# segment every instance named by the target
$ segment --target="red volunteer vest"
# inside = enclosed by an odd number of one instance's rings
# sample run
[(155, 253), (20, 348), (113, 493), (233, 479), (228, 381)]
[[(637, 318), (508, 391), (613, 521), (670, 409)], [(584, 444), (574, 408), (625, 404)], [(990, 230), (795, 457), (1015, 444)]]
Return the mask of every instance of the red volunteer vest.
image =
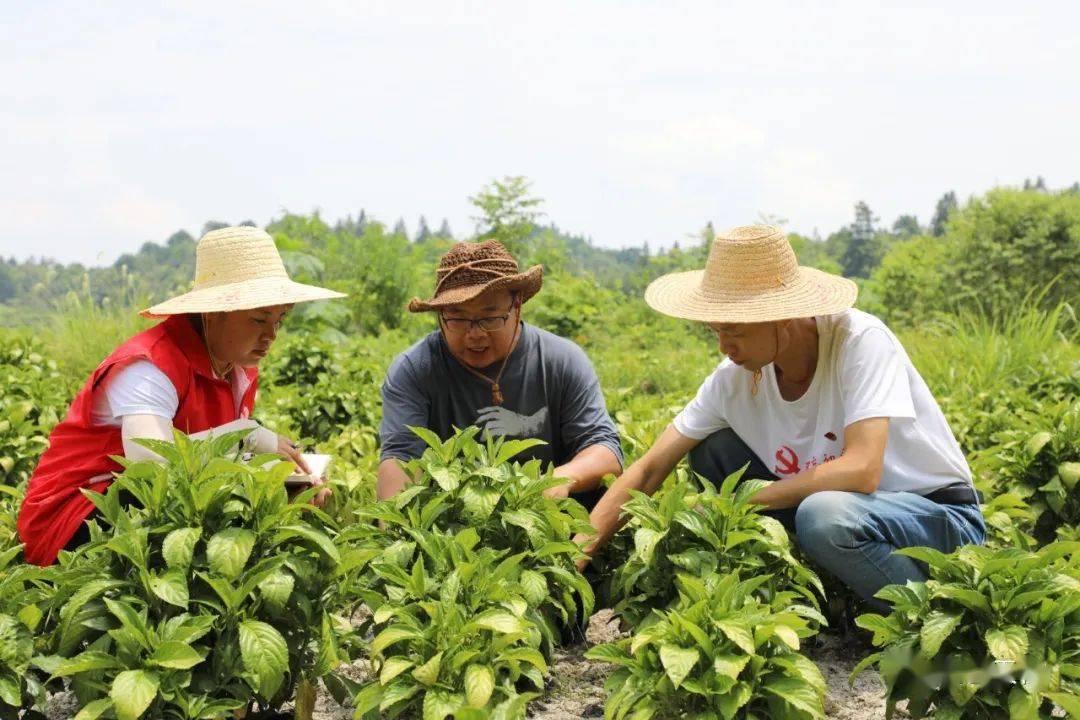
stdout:
[(75, 398), (66, 417), (51, 433), (49, 447), (43, 454), (30, 480), (17, 522), (26, 561), (43, 566), (52, 564), (94, 508), (81, 491), (85, 488), (102, 494), (111, 482), (111, 478), (91, 482), (93, 478), (118, 472), (123, 468), (109, 456), (123, 455), (121, 428), (93, 425), (91, 417), (95, 390), (110, 371), (140, 359), (150, 361), (168, 377), (177, 391), (179, 405), (173, 420), (174, 427), (189, 434), (199, 432), (250, 415), (254, 405), (258, 374), (255, 368), (244, 369), (250, 382), (237, 413), (231, 382), (214, 377), (204, 343), (185, 315), (172, 317), (128, 340), (101, 363)]

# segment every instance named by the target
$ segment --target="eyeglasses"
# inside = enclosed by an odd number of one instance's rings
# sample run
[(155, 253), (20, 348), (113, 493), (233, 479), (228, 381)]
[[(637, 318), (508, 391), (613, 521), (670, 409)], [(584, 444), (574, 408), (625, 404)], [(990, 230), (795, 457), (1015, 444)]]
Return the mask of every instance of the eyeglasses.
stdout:
[(496, 332), (504, 328), (511, 313), (509, 310), (506, 314), (495, 316), (484, 317), (475, 319), (461, 318), (448, 318), (440, 314), (441, 321), (445, 324), (446, 330), (455, 334), (462, 334), (467, 332), (473, 327), (477, 327), (481, 330), (489, 333)]

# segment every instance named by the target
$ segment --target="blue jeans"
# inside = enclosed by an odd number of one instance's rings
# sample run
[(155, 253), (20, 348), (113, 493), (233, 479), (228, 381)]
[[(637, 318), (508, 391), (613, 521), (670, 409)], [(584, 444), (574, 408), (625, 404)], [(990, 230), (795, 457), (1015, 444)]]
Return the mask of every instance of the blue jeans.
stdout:
[[(981, 544), (985, 539), (985, 525), (978, 504), (944, 505), (910, 492), (875, 492), (870, 494), (842, 491), (822, 491), (807, 497), (795, 508), (765, 512), (781, 521), (795, 537), (798, 545), (814, 562), (838, 578), (863, 598), (883, 609), (883, 603), (872, 598), (884, 585), (926, 580), (925, 566), (905, 556), (892, 554), (897, 548), (926, 546), (948, 553), (965, 544)], [(689, 461), (692, 469), (719, 487), (724, 478), (749, 463), (745, 478), (776, 479), (774, 475), (729, 427), (715, 433), (691, 450)]]

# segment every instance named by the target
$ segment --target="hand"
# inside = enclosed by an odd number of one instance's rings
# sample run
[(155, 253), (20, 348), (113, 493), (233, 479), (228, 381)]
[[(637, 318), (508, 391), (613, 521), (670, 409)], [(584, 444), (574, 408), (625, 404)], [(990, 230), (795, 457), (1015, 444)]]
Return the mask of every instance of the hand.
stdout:
[(299, 448), (292, 440), (279, 434), (278, 439), (276, 452), (283, 457), (290, 460), (304, 473), (310, 475), (311, 471), (307, 464), (303, 459)]
[(569, 497), (572, 481), (568, 481), (563, 484), (546, 489), (543, 494), (547, 497), (554, 499), (564, 499)]
[(591, 554), (594, 549), (589, 547), (591, 539), (589, 536), (579, 533), (573, 538), (572, 542), (581, 548), (586, 555), (586, 557), (577, 560), (575, 564), (579, 572), (583, 572), (592, 559)]
[(324, 477), (312, 477), (312, 482), (313, 486), (321, 488), (312, 500), (312, 504), (316, 507), (321, 508), (325, 506), (332, 494), (332, 490), (328, 485), (328, 480)]

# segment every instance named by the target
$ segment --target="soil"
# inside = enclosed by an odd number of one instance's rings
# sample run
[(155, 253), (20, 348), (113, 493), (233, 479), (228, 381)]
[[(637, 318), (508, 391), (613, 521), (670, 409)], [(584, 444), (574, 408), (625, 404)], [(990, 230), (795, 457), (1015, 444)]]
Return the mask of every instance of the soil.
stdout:
[[(586, 632), (585, 641), (559, 650), (551, 667), (548, 690), (543, 697), (530, 704), (529, 717), (539, 720), (580, 720), (586, 718), (603, 718), (604, 700), (604, 682), (612, 667), (583, 658), (589, 647), (616, 639), (620, 636), (619, 625), (609, 610), (602, 610), (592, 617)], [(812, 645), (804, 648), (805, 654), (817, 663), (829, 685), (825, 705), (827, 717), (838, 720), (873, 720), (884, 717), (884, 688), (876, 672), (869, 669), (856, 679), (854, 686), (849, 685), (848, 677), (857, 662), (869, 653), (869, 649), (859, 637), (826, 633), (818, 636)], [(321, 687), (314, 715), (315, 720), (352, 720), (352, 711), (336, 703)], [(68, 720), (74, 716), (76, 706), (69, 692), (51, 697), (47, 714), (50, 720)], [(366, 662), (361, 662), (344, 669), (345, 674), (358, 681), (365, 679), (367, 673)]]

